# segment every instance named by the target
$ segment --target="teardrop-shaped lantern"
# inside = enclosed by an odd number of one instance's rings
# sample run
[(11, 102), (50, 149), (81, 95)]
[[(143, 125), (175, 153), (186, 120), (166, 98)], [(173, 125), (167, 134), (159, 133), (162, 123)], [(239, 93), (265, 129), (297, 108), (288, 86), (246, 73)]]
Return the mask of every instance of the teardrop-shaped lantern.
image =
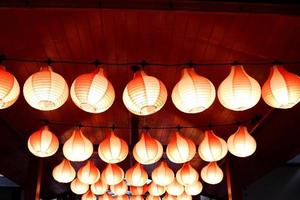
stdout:
[(175, 163), (184, 163), (189, 161), (192, 160), (196, 152), (196, 147), (193, 141), (188, 138), (182, 136), (179, 132), (175, 132), (174, 137), (172, 137), (168, 145), (167, 146), (166, 152), (168, 159)]
[(268, 79), (264, 84), (262, 88), (262, 96), (264, 101), (270, 106), (275, 108), (286, 109), (291, 108), (297, 104), (300, 100), (300, 78), (298, 75), (291, 73), (286, 70), (281, 66), (276, 65), (271, 68), (271, 72)]
[(15, 103), (20, 93), (20, 87), (18, 82), (14, 76), (14, 75), (6, 71), (4, 66), (2, 65), (0, 65), (0, 105), (0, 109), (4, 109), (9, 107)]
[(151, 195), (156, 196), (160, 196), (165, 193), (165, 187), (163, 186), (158, 185), (153, 182), (152, 181), (148, 188), (148, 191)]
[(134, 145), (133, 151), (133, 155), (136, 161), (144, 165), (147, 165), (152, 164), (156, 162), (162, 157), (163, 153), (163, 148), (160, 142), (150, 136), (149, 133), (142, 133), (141, 136), (141, 138), (135, 146)]
[(193, 184), (185, 186), (185, 192), (189, 195), (195, 196), (196, 195), (200, 194), (202, 192), (203, 186), (201, 182), (199, 181), (195, 181)]
[(113, 199), (118, 200), (129, 200), (129, 199), (128, 195), (118, 195), (120, 196), (115, 196), (115, 198)]
[(229, 152), (238, 157), (247, 157), (251, 155), (255, 152), (256, 148), (256, 142), (254, 138), (250, 135), (247, 129), (248, 128), (244, 126), (240, 126), (236, 132), (229, 137), (227, 143)]
[(82, 194), (81, 200), (97, 200), (97, 197), (90, 191), (92, 190), (88, 190), (88, 192), (86, 192), (83, 196)]
[(130, 191), (132, 195), (143, 195), (147, 192), (148, 188), (148, 185), (144, 184), (146, 185), (139, 187), (134, 186), (130, 186)]
[(75, 177), (76, 176), (76, 172), (74, 168), (73, 168), (69, 160), (64, 159), (61, 163), (54, 168), (52, 172), (53, 177), (57, 182), (64, 183), (68, 183), (72, 181)]
[(101, 180), (105, 182), (106, 184), (111, 185), (115, 185), (119, 183), (123, 180), (124, 176), (124, 171), (116, 164), (107, 164), (107, 165), (103, 171), (101, 175)]
[(168, 164), (164, 161), (162, 161), (152, 172), (151, 176), (154, 183), (155, 183), (162, 186), (166, 186), (173, 182), (174, 178), (174, 172), (169, 168)]
[(85, 193), (89, 190), (89, 185), (87, 184), (82, 183), (77, 177), (76, 179), (74, 179), (71, 183), (70, 187), (72, 192), (76, 194), (81, 195)]
[(236, 66), (232, 66), (230, 74), (226, 78), (220, 85), (218, 89), (218, 98), (220, 102), (225, 108), (236, 111), (243, 111), (251, 108), (255, 106), (258, 102), (260, 98), (261, 94), (261, 89), (259, 83), (245, 72), (243, 66), (240, 65)]
[(50, 131), (48, 127), (49, 126), (44, 126), (39, 130), (33, 133), (29, 138), (27, 144), (29, 151), (34, 155), (38, 157), (48, 157), (54, 155), (57, 151), (59, 147), (59, 141), (55, 134)]
[(100, 173), (96, 166), (95, 166), (93, 161), (88, 161), (84, 166), (80, 168), (77, 174), (77, 176), (81, 182), (85, 183), (86, 184), (92, 184), (96, 183), (99, 179), (100, 177)]
[(144, 197), (140, 195), (132, 195), (130, 198), (130, 200), (144, 200)]
[(204, 77), (199, 75), (195, 72), (194, 68), (184, 68), (182, 71), (181, 80), (174, 86), (172, 93), (172, 100), (175, 106), (181, 111), (185, 113), (198, 113), (203, 111), (210, 107), (214, 101), (216, 94), (215, 88), (211, 81)]
[(128, 184), (128, 185), (135, 186), (143, 186), (146, 182), (148, 178), (148, 175), (146, 171), (141, 164), (137, 163), (132, 167), (130, 168), (126, 171), (125, 177)]
[(112, 130), (106, 137), (99, 145), (98, 152), (100, 158), (104, 161), (108, 163), (116, 163), (120, 162), (124, 160), (128, 154), (128, 146), (126, 142), (122, 139), (116, 136), (114, 132)]
[(207, 165), (201, 170), (201, 176), (202, 180), (209, 184), (217, 184), (221, 182), (223, 178), (223, 173), (219, 166), (218, 166), (216, 162), (212, 162)]
[(74, 161), (84, 161), (88, 159), (92, 155), (93, 151), (93, 144), (85, 137), (80, 128), (76, 128), (73, 132), (71, 137), (64, 143), (63, 148), (63, 153), (65, 157), (69, 160)]
[(113, 200), (113, 197), (110, 195), (106, 193), (104, 194), (99, 196), (98, 200)]
[(177, 200), (177, 197), (169, 194), (167, 192), (162, 199), (163, 200)]
[(107, 192), (108, 188), (108, 185), (102, 181), (100, 178), (97, 182), (91, 185), (91, 190), (94, 194), (98, 195), (102, 195)]
[(128, 189), (128, 187), (125, 181), (124, 180), (119, 183), (115, 185), (111, 185), (110, 188), (110, 190), (116, 195), (120, 195), (118, 196), (122, 195), (126, 194), (126, 193)]
[(73, 101), (79, 108), (87, 112), (92, 113), (101, 113), (105, 111), (110, 108), (113, 103), (115, 98), (115, 94), (114, 89), (112, 85), (105, 75), (103, 68), (97, 68), (94, 72), (80, 75), (76, 78), (72, 84), (70, 93)]
[(148, 195), (146, 198), (146, 200), (160, 200), (162, 199), (158, 196)]
[(179, 196), (178, 195), (177, 200), (192, 200), (192, 196), (187, 194), (188, 193), (184, 192)]
[(179, 183), (175, 178), (172, 183), (167, 186), (166, 189), (167, 193), (171, 195), (177, 196), (181, 195), (184, 191), (184, 186)]
[(64, 78), (60, 75), (52, 71), (51, 66), (42, 66), (40, 71), (35, 73), (29, 77), (26, 81), (24, 85), (23, 90), (24, 97), (28, 104), (34, 108), (39, 110), (46, 111), (54, 110), (58, 108), (63, 105), (66, 101), (68, 97), (69, 91), (68, 86)]
[(129, 82), (124, 90), (123, 95), (123, 101), (128, 110), (134, 114), (142, 116), (149, 115), (154, 113), (160, 110), (164, 105), (167, 99), (167, 90), (164, 84), (158, 79), (152, 76), (147, 75), (144, 71), (140, 70), (135, 72), (133, 80)]
[(215, 135), (213, 131), (212, 130), (209, 130), (205, 131), (204, 139), (201, 142), (198, 148), (198, 152), (201, 158), (205, 161), (209, 162), (218, 161), (225, 157), (227, 153), (227, 145), (225, 141), (221, 138)]
[(191, 163), (185, 163), (182, 167), (182, 168), (177, 171), (176, 176), (177, 181), (181, 184), (187, 186), (185, 185), (190, 185), (197, 181), (199, 179), (199, 175), (197, 171), (189, 164)]

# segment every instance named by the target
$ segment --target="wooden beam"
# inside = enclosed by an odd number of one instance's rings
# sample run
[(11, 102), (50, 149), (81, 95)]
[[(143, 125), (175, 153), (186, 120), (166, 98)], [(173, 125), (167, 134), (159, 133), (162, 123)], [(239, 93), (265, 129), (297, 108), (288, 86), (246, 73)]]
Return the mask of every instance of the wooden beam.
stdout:
[(241, 182), (238, 163), (238, 160), (236, 160), (241, 158), (235, 158), (231, 155), (228, 155), (226, 163), (226, 176), (227, 188), (228, 200), (243, 200), (243, 187)]

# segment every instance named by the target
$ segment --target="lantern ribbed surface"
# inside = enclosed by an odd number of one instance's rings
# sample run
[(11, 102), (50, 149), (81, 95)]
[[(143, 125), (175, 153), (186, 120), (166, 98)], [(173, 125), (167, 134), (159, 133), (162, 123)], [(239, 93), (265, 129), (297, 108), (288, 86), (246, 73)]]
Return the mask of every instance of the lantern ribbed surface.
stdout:
[(116, 164), (107, 164), (107, 165), (103, 171), (101, 175), (101, 180), (105, 182), (106, 184), (111, 185), (115, 185), (119, 183), (123, 180), (124, 176), (124, 171)]
[(144, 200), (144, 197), (140, 195), (132, 195), (130, 198), (130, 200)]
[(201, 176), (202, 180), (209, 184), (217, 184), (221, 182), (223, 178), (223, 172), (217, 164), (216, 162), (212, 162), (207, 165), (201, 170)]
[(136, 163), (133, 167), (129, 168), (126, 172), (125, 177), (128, 184), (128, 185), (135, 186), (143, 186), (146, 182), (148, 178), (148, 176), (147, 172), (140, 163)]
[(177, 200), (192, 200), (192, 196), (187, 194), (188, 193), (184, 192), (179, 196), (178, 195)]
[(113, 198), (116, 200), (129, 200), (129, 199), (128, 195), (118, 195)]
[(73, 168), (69, 160), (64, 159), (61, 163), (54, 168), (52, 172), (53, 177), (57, 182), (64, 183), (68, 183), (75, 179), (76, 173), (76, 172), (74, 168)]
[(102, 181), (100, 178), (97, 182), (91, 185), (91, 190), (94, 194), (98, 195), (102, 195), (107, 192), (108, 188), (108, 185)]
[(90, 191), (92, 190), (88, 190), (85, 194), (82, 195), (81, 200), (97, 200), (97, 197)]
[(126, 193), (128, 189), (128, 187), (125, 181), (123, 179), (121, 182), (115, 185), (111, 185), (110, 188), (111, 191), (116, 195), (122, 195), (126, 194)]
[(97, 167), (95, 166), (93, 161), (88, 161), (84, 166), (80, 168), (77, 174), (78, 179), (82, 182), (86, 184), (92, 184), (96, 183), (99, 179), (100, 177), (100, 173)]
[(169, 167), (165, 161), (162, 161), (152, 172), (151, 176), (154, 183), (155, 183), (162, 186), (166, 186), (173, 182), (174, 178), (174, 172)]
[(74, 179), (71, 183), (70, 187), (72, 192), (76, 194), (81, 195), (85, 193), (89, 190), (89, 185), (87, 184), (82, 183), (77, 177), (76, 179)]
[(143, 195), (147, 192), (148, 188), (148, 185), (144, 184), (146, 185), (139, 187), (134, 186), (130, 186), (130, 191), (132, 194), (133, 195)]
[(173, 182), (166, 187), (166, 192), (171, 195), (177, 196), (181, 195), (184, 191), (184, 186), (179, 183), (175, 178), (173, 181)]
[(187, 163), (183, 164), (182, 168), (179, 169), (176, 174), (176, 178), (179, 183), (186, 186), (186, 185), (190, 185), (197, 181), (199, 179), (199, 175), (197, 171), (189, 164), (191, 163)]
[(104, 194), (99, 196), (98, 200), (113, 200), (113, 197), (110, 195), (106, 193)]
[(194, 182), (193, 184), (185, 186), (185, 191), (188, 195), (192, 195), (193, 196), (198, 195), (202, 192), (203, 188), (203, 186), (201, 182), (199, 181)]
[(152, 181), (148, 188), (148, 192), (153, 196), (160, 196), (165, 193), (165, 187), (163, 186), (158, 185), (153, 182)]
[(158, 196), (148, 195), (146, 198), (146, 200), (160, 200), (162, 199)]
[(177, 200), (177, 197), (169, 194), (167, 192), (162, 199), (163, 200)]

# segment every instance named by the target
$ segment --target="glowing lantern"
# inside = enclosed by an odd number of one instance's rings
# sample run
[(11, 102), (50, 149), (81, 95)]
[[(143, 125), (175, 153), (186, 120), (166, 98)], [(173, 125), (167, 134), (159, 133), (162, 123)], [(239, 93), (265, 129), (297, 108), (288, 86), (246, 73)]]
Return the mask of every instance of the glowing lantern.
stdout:
[(0, 83), (0, 109), (4, 109), (9, 107), (15, 103), (20, 93), (20, 87), (17, 80), (16, 79), (12, 74), (6, 71), (4, 66), (2, 65), (0, 65), (0, 78), (1, 76)]
[(218, 161), (225, 157), (227, 153), (227, 145), (225, 141), (221, 138), (217, 136), (216, 136), (212, 130), (207, 130), (209, 131), (205, 131), (205, 135), (204, 138), (200, 144), (198, 148), (198, 152), (201, 158), (205, 161), (210, 162), (214, 161)]
[(168, 159), (175, 163), (182, 163), (190, 161), (194, 156), (196, 152), (196, 147), (192, 140), (182, 136), (179, 132), (176, 132), (175, 135), (171, 140), (167, 146), (166, 152)]
[(177, 200), (177, 197), (169, 194), (167, 192), (162, 199), (163, 200)]
[(83, 195), (82, 196), (81, 200), (97, 200), (97, 198), (90, 190)]
[(197, 74), (193, 68), (186, 68), (182, 70), (182, 75), (180, 80), (173, 89), (172, 94), (172, 100), (175, 106), (181, 111), (185, 113), (198, 113), (203, 111), (210, 107), (214, 101), (216, 96), (216, 92), (213, 84), (206, 78)]
[(134, 114), (143, 116), (152, 114), (158, 111), (162, 108), (165, 103), (167, 99), (167, 90), (165, 86), (161, 81), (156, 78), (152, 76), (148, 76), (144, 71), (140, 70), (140, 71), (135, 72), (133, 80), (129, 82), (124, 90), (123, 95), (123, 101), (128, 110)]
[(125, 177), (128, 184), (134, 186), (143, 186), (146, 182), (148, 178), (148, 175), (146, 171), (141, 164), (137, 163), (135, 165), (126, 171)]
[(130, 200), (144, 200), (143, 196), (139, 195), (134, 195), (130, 197)]
[(53, 177), (57, 182), (64, 183), (68, 183), (72, 181), (75, 177), (76, 176), (76, 172), (74, 168), (73, 168), (69, 160), (64, 159), (61, 163), (54, 168), (52, 172)]
[(151, 195), (156, 196), (160, 196), (165, 193), (165, 187), (163, 186), (158, 185), (153, 182), (149, 185), (148, 190), (148, 191)]
[(98, 200), (113, 200), (113, 197), (106, 193), (104, 194), (100, 196), (99, 196)]
[(261, 94), (261, 89), (259, 83), (254, 79), (247, 74), (242, 65), (232, 66), (230, 74), (227, 77), (220, 85), (218, 89), (218, 98), (221, 104), (228, 109), (236, 111), (241, 111), (249, 109), (255, 106), (258, 102), (260, 98)]
[(34, 155), (38, 157), (48, 157), (54, 155), (57, 151), (59, 147), (59, 141), (55, 134), (52, 133), (46, 125), (39, 130), (35, 132), (29, 137), (27, 145), (30, 152)]
[(158, 184), (156, 185), (166, 186), (173, 182), (174, 178), (174, 172), (169, 167), (166, 162), (162, 161), (152, 172), (151, 176), (154, 183)]
[(102, 160), (108, 163), (117, 163), (123, 161), (126, 157), (128, 153), (128, 146), (126, 142), (122, 139), (116, 136), (114, 132), (112, 130), (106, 137), (99, 145), (98, 152), (99, 155)]
[(128, 189), (128, 187), (125, 181), (124, 180), (119, 183), (115, 185), (111, 185), (110, 188), (110, 190), (116, 195), (120, 195), (118, 196), (122, 195), (126, 194), (126, 193)]
[(78, 128), (74, 130), (71, 137), (64, 143), (63, 148), (63, 153), (66, 158), (72, 161), (84, 161), (86, 160), (92, 155), (93, 151), (93, 144), (87, 139), (79, 128)]
[(202, 192), (203, 186), (201, 182), (199, 181), (194, 182), (193, 184), (185, 186), (185, 192), (189, 195), (194, 195), (192, 196), (200, 194)]
[(108, 185), (99, 179), (97, 182), (91, 185), (91, 190), (94, 194), (98, 195), (102, 195), (107, 192), (108, 188)]
[(121, 168), (116, 164), (107, 164), (107, 165), (103, 171), (101, 175), (101, 178), (106, 184), (111, 185), (115, 185), (119, 183), (123, 180), (124, 176), (124, 172), (123, 172), (122, 168)]
[(286, 109), (291, 108), (297, 104), (300, 100), (300, 78), (298, 75), (291, 73), (286, 70), (281, 66), (276, 65), (271, 68), (271, 72), (268, 79), (264, 84), (262, 88), (262, 96), (264, 101), (270, 106), (276, 108)]
[(77, 175), (79, 180), (84, 183), (87, 184), (93, 184), (97, 182), (98, 181), (100, 177), (100, 173), (96, 166), (95, 166), (93, 161), (88, 161), (84, 166), (80, 168)]
[(179, 196), (178, 195), (177, 200), (192, 200), (192, 196), (187, 194), (188, 193), (184, 192)]
[(148, 195), (146, 198), (146, 200), (161, 200), (159, 196)]
[(121, 196), (116, 196), (115, 199), (118, 200), (129, 200), (129, 199), (128, 195), (119, 195)]
[(181, 195), (184, 191), (184, 189), (183, 185), (182, 185), (178, 182), (177, 181), (175, 178), (172, 183), (167, 186), (166, 189), (167, 193), (171, 195), (177, 196)]
[(218, 166), (216, 162), (212, 162), (207, 165), (201, 170), (201, 177), (203, 180), (204, 181), (209, 184), (217, 184), (221, 182), (223, 178), (223, 173), (219, 166)]
[(199, 175), (197, 171), (188, 163), (185, 163), (182, 167), (182, 168), (178, 170), (176, 174), (176, 178), (179, 183), (183, 185), (190, 185), (197, 181), (199, 177)]
[(147, 165), (152, 164), (156, 162), (162, 157), (163, 153), (163, 148), (159, 141), (158, 141), (150, 136), (149, 133), (142, 133), (141, 138), (135, 145), (133, 149), (133, 155), (136, 161), (142, 164)]
[(144, 184), (146, 185), (139, 187), (134, 186), (130, 186), (130, 191), (132, 194), (133, 195), (143, 195), (147, 192), (148, 188), (148, 185)]
[(71, 183), (70, 187), (73, 193), (80, 195), (86, 193), (89, 189), (89, 185), (87, 184), (82, 183), (77, 177), (76, 179), (74, 179)]
[(34, 108), (39, 110), (46, 111), (54, 110), (58, 108), (64, 104), (67, 100), (69, 91), (68, 86), (66, 82), (62, 76), (52, 71), (51, 66), (45, 66), (41, 67), (40, 71), (30, 76), (26, 81), (24, 85), (23, 90), (24, 97), (28, 104)]

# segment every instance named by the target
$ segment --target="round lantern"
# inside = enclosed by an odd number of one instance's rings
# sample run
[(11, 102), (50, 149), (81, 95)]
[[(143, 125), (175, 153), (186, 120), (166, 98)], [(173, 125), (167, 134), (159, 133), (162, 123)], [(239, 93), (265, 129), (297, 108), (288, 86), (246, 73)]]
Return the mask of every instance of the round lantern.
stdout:
[(77, 174), (79, 180), (82, 182), (86, 184), (92, 184), (96, 183), (99, 179), (100, 177), (100, 173), (96, 166), (95, 166), (93, 161), (88, 161), (84, 166), (80, 168)]
[(162, 199), (163, 200), (177, 200), (177, 197), (169, 194), (167, 192)]
[(192, 195), (194, 196), (200, 194), (202, 192), (203, 186), (201, 182), (199, 181), (195, 181), (193, 184), (185, 186), (185, 191), (188, 195)]
[(83, 196), (82, 194), (81, 200), (97, 200), (97, 198), (89, 189), (88, 192), (86, 192)]
[(128, 187), (125, 181), (124, 180), (119, 183), (115, 185), (111, 185), (110, 188), (111, 191), (116, 195), (122, 195), (126, 194), (126, 193), (128, 189)]
[(149, 133), (142, 133), (141, 138), (135, 145), (133, 149), (133, 155), (136, 161), (144, 165), (147, 165), (152, 164), (156, 162), (162, 157), (163, 153), (163, 148), (159, 141), (158, 141), (150, 136)]
[(212, 162), (207, 165), (201, 170), (201, 177), (203, 180), (204, 181), (209, 184), (217, 184), (221, 182), (223, 178), (223, 173), (219, 166), (218, 166), (216, 162)]
[(52, 172), (53, 177), (57, 182), (64, 183), (68, 183), (72, 181), (75, 177), (76, 176), (76, 172), (74, 168), (73, 168), (69, 160), (64, 159), (61, 163), (54, 168)]
[(27, 145), (30, 152), (34, 155), (38, 157), (48, 157), (54, 155), (57, 151), (59, 147), (59, 141), (55, 134), (52, 133), (46, 125), (39, 130), (35, 132), (29, 137)]
[(205, 131), (204, 139), (203, 139), (198, 148), (198, 152), (201, 158), (205, 161), (210, 162), (214, 161), (218, 161), (225, 157), (227, 153), (227, 145), (225, 141), (221, 138), (215, 135), (213, 131), (211, 130), (207, 130), (209, 131)]
[(156, 185), (166, 186), (173, 182), (174, 178), (174, 172), (169, 167), (166, 162), (162, 161), (152, 172), (151, 176), (154, 183), (158, 184)]
[(94, 194), (98, 195), (102, 195), (107, 192), (108, 188), (108, 185), (99, 179), (97, 182), (91, 185), (91, 190)]
[(114, 132), (112, 130), (106, 137), (99, 145), (98, 152), (100, 158), (104, 161), (108, 163), (116, 163), (120, 162), (124, 160), (128, 154), (128, 146), (126, 142), (122, 139), (116, 136)]
[(236, 111), (243, 111), (251, 108), (255, 106), (258, 102), (260, 98), (261, 94), (261, 89), (259, 83), (254, 79), (247, 74), (242, 65), (232, 66), (230, 74), (227, 77), (220, 85), (218, 89), (218, 98), (220, 102), (225, 108)]
[(158, 196), (148, 195), (146, 198), (146, 200), (160, 200), (162, 199)]
[(92, 113), (101, 113), (105, 111), (110, 108), (113, 103), (115, 98), (115, 94), (114, 89), (112, 85), (109, 80), (105, 76), (103, 68), (97, 68), (94, 72), (81, 75), (76, 78), (72, 84), (70, 93), (73, 101), (78, 107), (87, 112)]
[(107, 165), (103, 171), (101, 175), (101, 178), (106, 184), (111, 185), (115, 185), (119, 183), (123, 180), (124, 176), (124, 172), (123, 172), (122, 168), (121, 168), (116, 164), (107, 164)]
[(80, 128), (76, 128), (73, 132), (71, 137), (64, 143), (63, 148), (63, 153), (65, 157), (69, 160), (74, 161), (84, 161), (86, 160), (92, 155), (93, 151), (93, 144), (85, 137)]
[(192, 200), (192, 196), (187, 194), (188, 193), (184, 192), (179, 196), (178, 195), (177, 200)]
[(52, 71), (51, 66), (45, 66), (41, 67), (40, 71), (30, 76), (26, 81), (24, 85), (23, 90), (24, 97), (28, 104), (34, 108), (39, 110), (46, 111), (54, 110), (58, 108), (64, 104), (67, 100), (69, 91), (68, 86), (64, 78), (60, 75)]
[(189, 161), (192, 160), (196, 152), (196, 147), (192, 140), (182, 136), (179, 132), (176, 132), (174, 136), (171, 140), (167, 146), (166, 152), (168, 159), (175, 163), (184, 163)]
[(271, 72), (268, 79), (264, 84), (262, 88), (262, 96), (264, 101), (270, 106), (276, 108), (286, 109), (291, 108), (297, 104), (300, 100), (300, 78), (298, 75), (291, 73), (287, 71), (281, 66), (276, 65), (271, 68)]
[(118, 196), (117, 196), (113, 199), (118, 200), (129, 200), (129, 199), (128, 195), (120, 195)]
[(123, 95), (123, 101), (128, 110), (134, 114), (142, 116), (153, 114), (161, 109), (165, 103), (167, 99), (167, 90), (165, 86), (161, 81), (156, 78), (152, 76), (148, 76), (144, 71), (140, 70), (140, 71), (135, 72), (133, 80), (129, 82), (124, 90)]
[(20, 93), (20, 87), (17, 80), (16, 79), (12, 74), (6, 71), (4, 66), (2, 65), (0, 65), (0, 78), (1, 76), (0, 83), (0, 109), (4, 109), (9, 107), (15, 103)]
[(165, 187), (163, 186), (158, 185), (153, 182), (152, 181), (148, 188), (148, 191), (151, 195), (156, 196), (160, 196), (165, 193)]
[(203, 111), (210, 107), (214, 101), (216, 96), (216, 92), (213, 84), (206, 78), (197, 74), (193, 68), (186, 68), (182, 70), (181, 80), (174, 86), (172, 93), (172, 100), (175, 106), (181, 111), (185, 113), (198, 113)]
[(70, 187), (73, 193), (80, 195), (84, 194), (85, 193), (89, 190), (89, 185), (87, 184), (82, 183), (77, 177), (76, 179), (74, 179), (71, 183)]
[(187, 186), (185, 185), (190, 185), (197, 181), (199, 177), (199, 175), (197, 171), (188, 163), (185, 163), (182, 167), (182, 168), (177, 171), (176, 176), (177, 181), (181, 184)]
[(181, 195), (184, 191), (184, 186), (182, 185), (178, 182), (177, 181), (175, 178), (172, 183), (167, 186), (166, 189), (167, 193), (171, 195), (177, 196)]
[(148, 188), (148, 185), (144, 184), (146, 185), (139, 187), (134, 186), (130, 186), (130, 191), (132, 195), (143, 195), (147, 192)]
[(140, 195), (132, 195), (130, 198), (130, 200), (144, 200), (144, 197)]
[(148, 175), (146, 171), (141, 164), (137, 163), (135, 165), (126, 171), (125, 177), (128, 184), (134, 186), (143, 186), (146, 182), (148, 178)]
[(250, 135), (247, 129), (248, 128), (244, 126), (240, 126), (236, 132), (228, 138), (228, 139), (227, 143), (229, 152), (238, 157), (247, 157), (251, 155), (255, 152), (256, 148), (256, 142), (254, 138)]
[(110, 195), (106, 193), (104, 194), (100, 196), (99, 196), (98, 200), (113, 200), (113, 197)]

